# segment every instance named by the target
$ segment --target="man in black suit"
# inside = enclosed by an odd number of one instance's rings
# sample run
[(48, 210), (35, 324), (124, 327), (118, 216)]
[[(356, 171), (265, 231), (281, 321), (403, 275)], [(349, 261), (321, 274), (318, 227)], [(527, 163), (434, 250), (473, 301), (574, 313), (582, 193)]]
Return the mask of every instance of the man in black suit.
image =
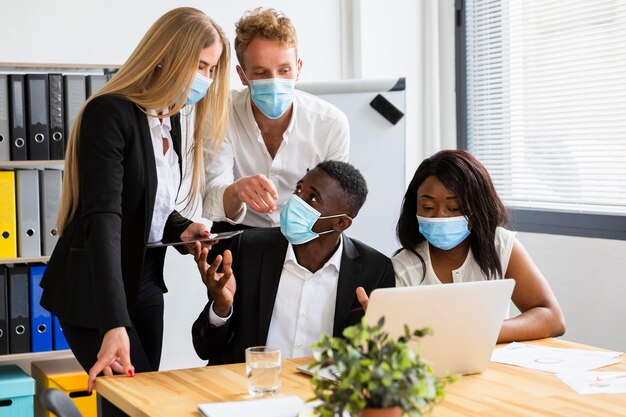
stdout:
[[(364, 244), (342, 234), (350, 225), (365, 201), (367, 190), (365, 180), (358, 170), (348, 163), (334, 161), (326, 161), (319, 164), (299, 181), (293, 194), (280, 213), (280, 228), (246, 230), (234, 239), (231, 248), (209, 265), (206, 261), (207, 249), (195, 258), (208, 292), (209, 301), (191, 329), (196, 353), (211, 364), (243, 362), (245, 358), (245, 349), (250, 346), (269, 345), (280, 348), (283, 358), (311, 355), (311, 343), (318, 340), (322, 333), (340, 335), (345, 327), (357, 323), (363, 315), (368, 294), (375, 288), (395, 286), (393, 267), (389, 258)], [(222, 272), (216, 272), (221, 264)]]

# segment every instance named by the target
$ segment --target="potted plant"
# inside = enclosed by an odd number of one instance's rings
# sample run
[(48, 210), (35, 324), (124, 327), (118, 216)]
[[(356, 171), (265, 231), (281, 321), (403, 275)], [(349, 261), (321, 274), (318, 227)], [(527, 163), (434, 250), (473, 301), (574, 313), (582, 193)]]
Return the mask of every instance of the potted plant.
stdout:
[[(314, 361), (309, 367), (316, 370), (312, 382), (315, 397), (309, 401), (320, 400), (321, 404), (315, 407), (315, 412), (324, 417), (342, 416), (345, 411), (352, 416), (400, 416), (403, 412), (412, 417), (422, 416), (431, 410), (438, 400), (444, 399), (444, 389), (448, 383), (457, 380), (456, 376), (437, 378), (432, 373), (432, 369), (408, 343), (431, 333), (428, 327), (411, 332), (406, 325), (404, 334), (395, 340), (382, 330), (384, 317), (375, 326), (369, 326), (364, 317), (360, 323), (345, 329), (341, 339), (324, 335), (313, 347)], [(335, 382), (321, 375), (330, 373), (336, 376)]]

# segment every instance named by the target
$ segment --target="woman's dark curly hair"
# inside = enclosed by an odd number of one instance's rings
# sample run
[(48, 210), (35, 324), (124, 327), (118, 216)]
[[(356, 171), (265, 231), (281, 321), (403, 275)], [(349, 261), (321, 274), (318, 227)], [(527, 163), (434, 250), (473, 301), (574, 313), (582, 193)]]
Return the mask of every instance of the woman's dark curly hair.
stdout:
[(418, 244), (426, 240), (420, 232), (417, 219), (417, 191), (421, 184), (430, 176), (435, 176), (450, 190), (457, 196), (462, 214), (467, 216), (471, 228), (470, 245), (473, 255), (485, 275), (490, 278), (503, 277), (502, 267), (494, 243), (496, 228), (507, 224), (509, 217), (508, 211), (498, 196), (489, 174), (485, 167), (471, 153), (461, 150), (443, 150), (424, 160), (417, 169), (404, 197), (400, 215), (396, 229), (397, 237), (402, 247), (399, 251), (408, 250), (416, 254), (424, 265), (424, 261), (415, 250)]

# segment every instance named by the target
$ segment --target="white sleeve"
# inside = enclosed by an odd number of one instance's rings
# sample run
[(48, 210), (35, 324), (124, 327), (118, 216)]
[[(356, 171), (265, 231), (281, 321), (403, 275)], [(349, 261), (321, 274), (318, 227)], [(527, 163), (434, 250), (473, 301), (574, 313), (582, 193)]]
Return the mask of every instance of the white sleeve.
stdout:
[(220, 327), (224, 325), (232, 316), (233, 310), (232, 305), (231, 307), (228, 316), (223, 318), (223, 317), (218, 316), (214, 311), (213, 307), (214, 303), (212, 301), (209, 310), (209, 322), (211, 326), (216, 327)]
[(329, 148), (325, 160), (333, 160), (347, 162), (349, 157), (350, 135), (349, 123), (346, 115), (338, 109), (339, 117), (334, 120), (329, 127), (327, 137), (330, 138)]
[(216, 150), (212, 143), (206, 142), (204, 146), (204, 152), (205, 178), (206, 184), (203, 196), (203, 217), (213, 221), (227, 221), (233, 224), (240, 223), (246, 215), (246, 204), (234, 220), (226, 218), (224, 207), (224, 190), (234, 182), (234, 155), (232, 143), (228, 135), (227, 135), (220, 149)]
[(396, 280), (396, 287), (407, 287), (415, 285), (412, 281), (410, 273), (403, 259), (402, 251), (396, 255), (391, 258)]

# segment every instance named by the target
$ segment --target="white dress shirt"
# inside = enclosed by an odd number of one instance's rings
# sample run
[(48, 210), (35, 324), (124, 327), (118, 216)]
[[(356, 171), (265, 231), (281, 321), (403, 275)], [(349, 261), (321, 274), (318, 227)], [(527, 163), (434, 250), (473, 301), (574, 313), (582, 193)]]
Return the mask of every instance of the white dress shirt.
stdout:
[[(279, 211), (293, 192), (297, 183), (306, 173), (310, 169), (325, 160), (347, 161), (349, 150), (349, 127), (347, 118), (343, 112), (319, 98), (296, 89), (291, 120), (283, 136), (283, 140), (274, 158), (270, 156), (253, 114), (248, 88), (231, 92), (231, 108), (227, 135), (221, 148), (217, 154), (210, 144), (206, 148), (205, 170), (207, 185), (203, 200), (203, 216), (214, 221), (228, 221), (233, 224), (240, 223), (255, 227), (271, 227), (279, 225)], [(224, 190), (238, 178), (262, 173), (273, 182), (278, 192), (277, 210), (271, 214), (264, 214), (245, 208), (233, 219), (226, 219), (223, 200)]]
[[(157, 189), (149, 235), (148, 242), (157, 242), (162, 239), (164, 228), (168, 218), (176, 206), (176, 200), (180, 184), (179, 158), (173, 148), (173, 141), (170, 133), (171, 125), (169, 117), (163, 118), (161, 122), (157, 117), (148, 117), (148, 121), (150, 129), (155, 159), (157, 175)], [(168, 146), (167, 152), (163, 155), (163, 139), (167, 140)], [(151, 109), (146, 112), (150, 115), (157, 115), (156, 111)], [(168, 108), (162, 111), (167, 112)]]
[[(396, 286), (400, 287), (409, 286), (442, 284), (442, 283), (435, 273), (430, 256), (429, 243), (425, 240), (418, 245), (415, 249), (418, 254), (424, 259), (425, 267), (425, 273), (421, 262), (417, 256), (412, 252), (404, 249), (392, 258), (396, 280)], [(489, 279), (480, 268), (470, 248), (466, 258), (462, 265), (457, 269), (451, 271), (452, 277), (452, 282), (457, 283), (461, 282), (480, 281)], [(494, 242), (501, 264), (503, 273), (506, 273), (514, 244), (517, 239), (517, 233), (497, 226)]]
[[(332, 335), (333, 332), (338, 280), (343, 249), (343, 235), (338, 248), (324, 266), (314, 273), (298, 264), (292, 244), (288, 245), (287, 251), (274, 304), (267, 339), (265, 345), (279, 348), (283, 359), (295, 357), (310, 356), (312, 352), (311, 345), (319, 340), (322, 334)], [(214, 326), (221, 326), (230, 318), (232, 314), (225, 318), (221, 318), (215, 314), (211, 305), (209, 313), (210, 324)]]

